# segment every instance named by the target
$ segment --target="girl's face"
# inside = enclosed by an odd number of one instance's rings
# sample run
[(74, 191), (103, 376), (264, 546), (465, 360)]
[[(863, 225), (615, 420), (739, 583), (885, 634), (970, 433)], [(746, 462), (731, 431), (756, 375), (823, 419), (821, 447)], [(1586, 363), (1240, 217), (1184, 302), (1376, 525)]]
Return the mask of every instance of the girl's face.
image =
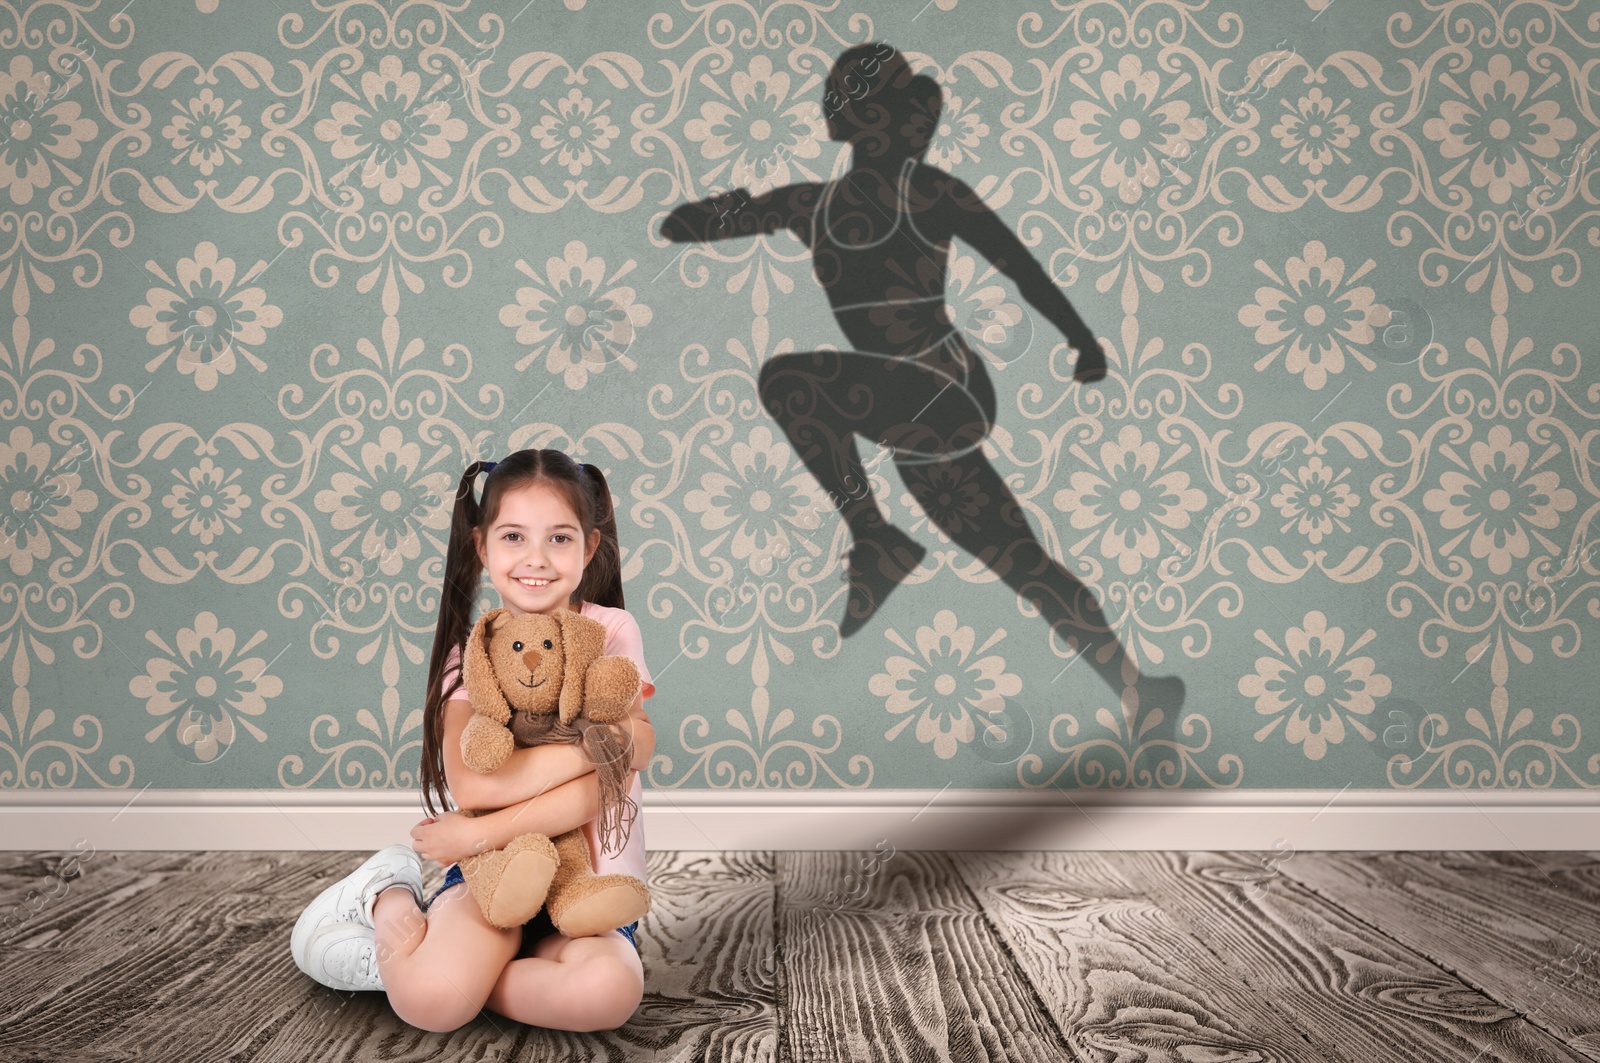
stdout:
[(503, 494), (494, 525), (487, 531), (487, 544), (479, 538), (479, 556), (506, 608), (514, 615), (533, 613), (551, 614), (566, 606), (578, 588), (582, 573), (597, 547), (600, 533), (594, 530), (585, 546), (578, 518), (562, 494), (550, 484), (536, 483)]

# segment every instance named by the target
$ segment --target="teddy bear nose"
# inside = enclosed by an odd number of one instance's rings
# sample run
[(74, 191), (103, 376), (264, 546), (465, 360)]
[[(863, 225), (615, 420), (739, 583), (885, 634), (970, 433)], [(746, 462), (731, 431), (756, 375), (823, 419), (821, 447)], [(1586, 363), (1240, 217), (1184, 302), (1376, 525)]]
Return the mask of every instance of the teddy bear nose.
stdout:
[(523, 652), (522, 658), (530, 672), (536, 672), (542, 657), (541, 651), (534, 649), (528, 649)]

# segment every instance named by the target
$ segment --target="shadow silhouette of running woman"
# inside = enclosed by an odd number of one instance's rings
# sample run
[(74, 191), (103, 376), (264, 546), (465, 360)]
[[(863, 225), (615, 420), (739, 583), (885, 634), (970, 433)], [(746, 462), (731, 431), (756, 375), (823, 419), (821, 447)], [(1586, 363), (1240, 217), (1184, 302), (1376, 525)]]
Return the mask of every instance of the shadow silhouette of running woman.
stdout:
[[(660, 230), (670, 241), (706, 241), (790, 230), (812, 252), (813, 268), (852, 350), (790, 353), (767, 360), (759, 375), (761, 403), (782, 426), (792, 446), (840, 510), (853, 536), (846, 564), (850, 587), (841, 636), (856, 633), (925, 555), (926, 549), (886, 521), (873, 497), (854, 437), (858, 433), (892, 450), (894, 463), (934, 524), (1019, 593), (1033, 601), (1056, 634), (1065, 635), (1116, 694), (1138, 676), (1090, 591), (1036, 539), (1017, 500), (979, 448), (995, 421), (996, 396), (985, 367), (945, 309), (945, 282), (952, 237), (959, 237), (989, 259), (1078, 352), (1073, 379), (1084, 384), (1104, 379), (1108, 368), (1099, 342), (1054, 282), (1004, 223), (958, 178), (922, 162), (938, 124), (942, 95), (938, 82), (912, 71), (897, 50), (881, 42), (852, 46), (831, 67), (823, 104), (830, 138), (852, 145), (851, 167), (841, 178), (823, 184), (800, 183), (752, 194), (743, 189), (673, 209)], [(1169, 734), (1183, 703), (1184, 684), (1172, 677), (1138, 682), (1139, 712), (1161, 706)]]

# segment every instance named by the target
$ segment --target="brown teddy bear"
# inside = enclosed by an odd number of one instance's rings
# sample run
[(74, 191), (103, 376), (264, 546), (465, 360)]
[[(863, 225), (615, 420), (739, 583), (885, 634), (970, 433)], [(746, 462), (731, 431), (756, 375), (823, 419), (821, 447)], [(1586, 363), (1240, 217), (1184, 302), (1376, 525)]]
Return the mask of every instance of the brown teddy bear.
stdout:
[[(513, 749), (551, 742), (581, 742), (597, 770), (601, 786), (601, 844), (608, 851), (619, 848), (639, 809), (627, 794), (631, 758), (620, 737), (607, 724), (624, 719), (641, 687), (639, 669), (627, 656), (602, 655), (605, 631), (599, 622), (564, 607), (553, 615), (513, 613), (498, 607), (483, 614), (469, 638), (464, 657), (464, 681), (474, 714), (462, 736), (462, 760), (474, 771), (489, 773), (503, 765)], [(595, 875), (582, 827), (552, 838), (537, 833), (522, 834), (503, 847), (460, 860), (461, 871), (488, 922), (502, 928), (521, 926), (545, 906), (556, 929), (569, 937), (593, 936), (628, 924), (649, 911), (650, 897), (644, 882), (628, 874)], [(629, 809), (627, 827), (621, 822), (624, 805)]]

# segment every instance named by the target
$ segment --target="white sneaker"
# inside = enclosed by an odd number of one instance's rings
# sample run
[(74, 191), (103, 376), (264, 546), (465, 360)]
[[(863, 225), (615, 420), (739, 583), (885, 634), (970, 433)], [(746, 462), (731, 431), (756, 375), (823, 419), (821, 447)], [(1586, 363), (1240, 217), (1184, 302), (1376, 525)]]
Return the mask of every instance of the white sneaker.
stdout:
[(349, 924), (364, 927), (370, 939), (375, 926), (373, 908), (377, 897), (383, 890), (393, 886), (406, 886), (412, 893), (420, 909), (424, 905), (421, 863), (416, 854), (408, 845), (396, 844), (382, 849), (345, 878), (329, 886), (310, 903), (299, 917), (291, 935), (291, 953), (298, 967), (305, 973), (314, 977), (309, 958), (309, 947), (314, 936), (327, 925)]
[(306, 950), (306, 961), (301, 970), (320, 983), (339, 991), (384, 991), (377, 961), (374, 930), (354, 922), (325, 924), (313, 935)]

